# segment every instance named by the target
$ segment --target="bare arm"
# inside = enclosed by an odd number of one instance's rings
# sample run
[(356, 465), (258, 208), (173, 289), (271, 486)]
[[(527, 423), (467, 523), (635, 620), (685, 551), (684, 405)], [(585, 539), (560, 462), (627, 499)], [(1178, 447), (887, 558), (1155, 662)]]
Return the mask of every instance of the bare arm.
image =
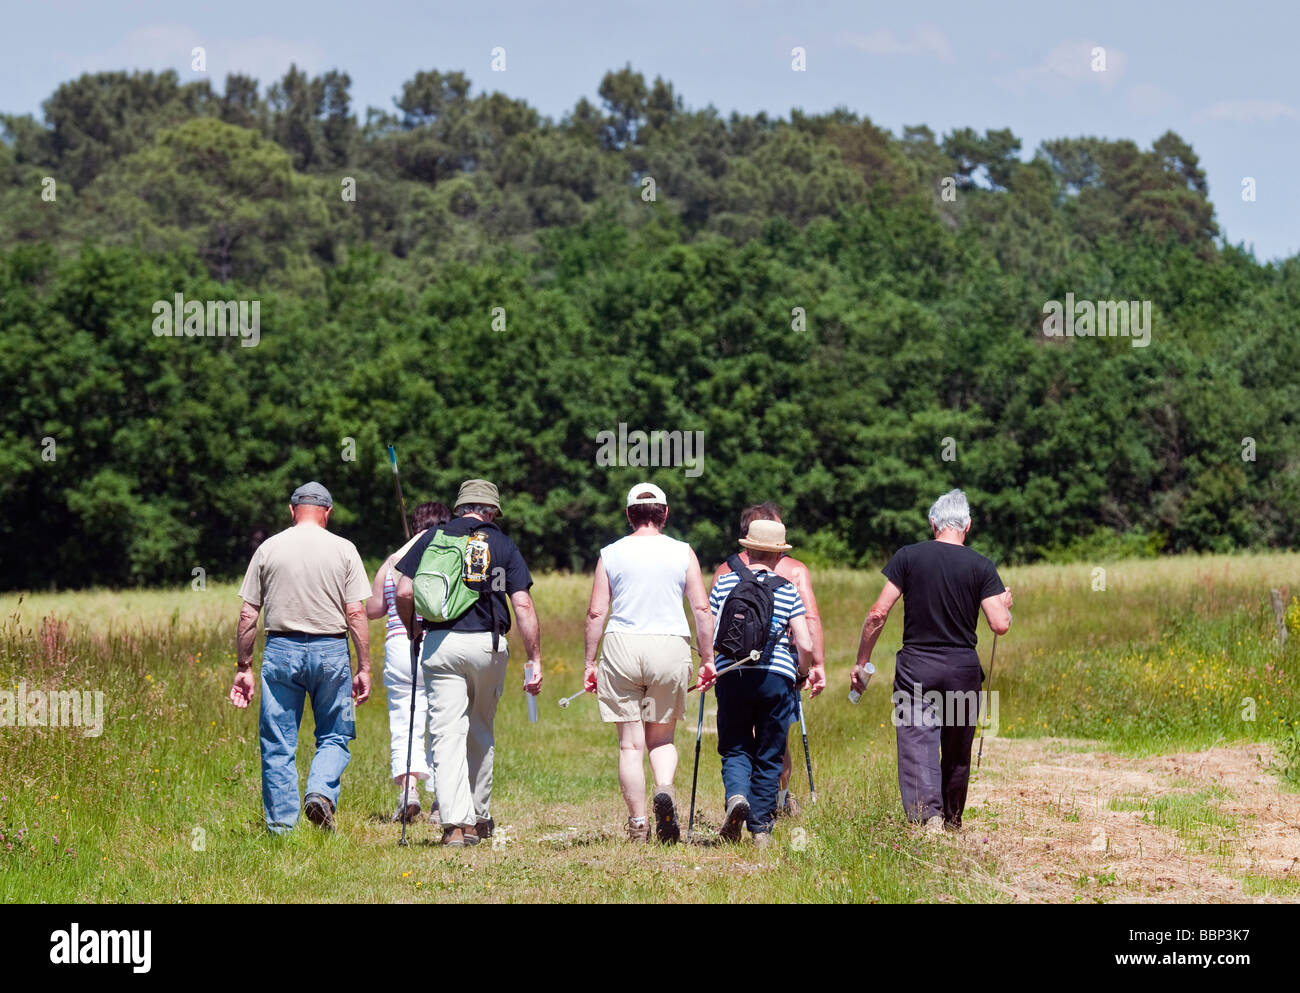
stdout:
[(366, 603), (366, 615), (368, 619), (374, 620), (385, 616), (387, 612), (384, 594), (385, 579), (396, 558), (396, 553), (388, 557), (377, 571), (372, 586), (371, 594)]
[(254, 644), (256, 639), (260, 605), (244, 602), (241, 607), (237, 631), (237, 664), (240, 671), (251, 671)]
[(816, 599), (812, 586), (810, 571), (804, 565), (794, 571), (794, 583), (804, 603), (806, 620), (812, 641), (811, 654), (811, 668), (823, 668), (825, 663), (823, 630)]
[(799, 654), (799, 669), (801, 674), (805, 673), (814, 664), (815, 652), (810, 623), (804, 614), (791, 619), (789, 626), (791, 635)]
[(988, 622), (990, 629), (997, 635), (1005, 635), (1009, 630), (1011, 623), (1011, 616), (1012, 596), (1010, 587), (1006, 587), (1003, 593), (988, 597), (981, 602), (981, 606)]
[(364, 703), (369, 698), (370, 688), (369, 625), (364, 602), (359, 601), (348, 605), (345, 609), (348, 630), (355, 646), (357, 658), (357, 667), (353, 682), (353, 699), (357, 705)]
[(245, 601), (242, 605), (237, 628), (237, 669), (228, 698), (238, 709), (245, 709), (253, 699), (255, 688), (252, 671), (252, 655), (257, 633), (257, 628), (260, 605), (252, 604)]
[(358, 672), (370, 672), (369, 643), (369, 624), (363, 602), (359, 602), (347, 605), (346, 610), (347, 627), (356, 650)]
[(414, 624), (415, 613), (412, 581), (409, 577), (401, 575), (397, 582), (395, 594), (395, 604), (398, 615), (405, 627), (408, 639), (413, 639), (415, 635)]
[(603, 565), (603, 560), (599, 560), (596, 569), (586, 617), (584, 662), (587, 669), (595, 668), (599, 644), (610, 609), (611, 593), (608, 577)]
[(695, 627), (701, 662), (701, 666), (712, 665), (714, 661), (714, 624), (712, 611), (702, 577), (702, 572), (695, 553), (691, 549), (686, 578), (686, 594), (695, 618)]
[(516, 621), (521, 633), (528, 659), (532, 661), (540, 661), (541, 650), (540, 645), (540, 628), (534, 603), (529, 592), (524, 589), (511, 594), (511, 600), (514, 607)]
[(868, 613), (863, 625), (856, 663), (851, 673), (851, 685), (857, 689), (865, 689), (865, 681), (862, 677), (863, 667), (870, 662), (872, 652), (893, 606), (901, 596), (901, 590), (887, 579), (885, 585), (875, 603)]

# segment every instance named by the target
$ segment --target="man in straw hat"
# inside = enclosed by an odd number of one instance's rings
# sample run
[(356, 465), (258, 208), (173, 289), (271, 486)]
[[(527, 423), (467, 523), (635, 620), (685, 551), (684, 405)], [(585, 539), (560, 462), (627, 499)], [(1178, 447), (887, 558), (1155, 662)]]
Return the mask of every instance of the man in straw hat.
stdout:
[(504, 634), (511, 629), (507, 597), (513, 606), (528, 660), (534, 664), (533, 678), (523, 688), (534, 695), (541, 690), (540, 628), (531, 595), (532, 575), (514, 542), (494, 523), (502, 515), (497, 487), (484, 479), (470, 479), (461, 484), (451, 522), (427, 530), (392, 568), (401, 575), (395, 595), (398, 615), (411, 634), (415, 618), (413, 579), (427, 547), (439, 532), (449, 537), (470, 537), (465, 552), (464, 584), (479, 592), (478, 600), (455, 620), (420, 622), (424, 632), (420, 659), (428, 703), (428, 733), (445, 846), (463, 847), (491, 836), (495, 825), (490, 813), (494, 748), (494, 722), (498, 702), (504, 688), (509, 651)]
[[(735, 555), (728, 560), (730, 572), (716, 576), (710, 598), (716, 625), (722, 625), (721, 616), (730, 594), (744, 583), (756, 581), (772, 590), (773, 607), (761, 656), (755, 661), (736, 661), (719, 654), (716, 667), (702, 666), (701, 690), (716, 685), (718, 707), (717, 726), (726, 804), (721, 836), (727, 841), (739, 841), (742, 826), (748, 826), (756, 846), (767, 847), (776, 811), (780, 775), (796, 680), (807, 677), (814, 650), (804, 603), (797, 588), (774, 571), (780, 557), (793, 546), (787, 543), (785, 526), (778, 521), (753, 520), (740, 544), (750, 553), (748, 567)], [(791, 647), (791, 637), (798, 650), (798, 660)]]

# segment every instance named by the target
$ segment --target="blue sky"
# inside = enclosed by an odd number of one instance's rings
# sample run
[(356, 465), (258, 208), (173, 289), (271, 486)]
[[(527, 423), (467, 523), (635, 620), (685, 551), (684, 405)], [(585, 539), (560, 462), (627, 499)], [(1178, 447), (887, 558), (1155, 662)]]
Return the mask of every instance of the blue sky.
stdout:
[[(208, 74), (220, 90), (227, 71), (251, 72), (266, 86), (293, 61), (314, 72), (336, 67), (350, 72), (358, 116), (369, 105), (390, 109), (402, 83), (420, 69), (463, 69), (479, 90), (501, 90), (558, 119), (581, 95), (593, 99), (603, 71), (629, 63), (648, 77), (663, 74), (691, 106), (788, 116), (792, 106), (813, 113), (844, 105), (899, 135), (904, 124), (926, 123), (939, 134), (963, 125), (981, 130), (1008, 126), (1023, 141), (1025, 157), (1045, 138), (1085, 135), (1131, 139), (1144, 147), (1169, 128), (1190, 141), (1206, 169), (1220, 227), (1231, 242), (1247, 244), (1263, 261), (1300, 252), (1300, 184), (1287, 170), (1300, 160), (1300, 4), (1289, 2), (1101, 2), (1070, 4), (1015, 2), (898, 4), (748, 0), (624, 2), (605, 0), (485, 3), (341, 2), (68, 2), (52, 1), (6, 9), (0, 44), (0, 110), (32, 114), (59, 83), (89, 70), (175, 68), (189, 80), (191, 48), (206, 48)], [(1095, 72), (1088, 66), (1094, 45), (1106, 48), (1106, 71)], [(806, 49), (807, 72), (791, 72), (791, 48)], [(506, 71), (491, 72), (492, 49), (506, 48)], [(1256, 202), (1242, 202), (1242, 178), (1256, 179)]]

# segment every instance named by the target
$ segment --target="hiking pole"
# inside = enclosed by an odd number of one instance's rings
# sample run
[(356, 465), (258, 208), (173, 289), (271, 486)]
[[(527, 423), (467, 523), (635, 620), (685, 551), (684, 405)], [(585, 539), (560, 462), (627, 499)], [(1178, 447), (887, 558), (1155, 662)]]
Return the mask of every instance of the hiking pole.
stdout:
[(404, 499), (400, 483), (397, 459), (394, 446), (388, 444), (387, 449), (392, 466), (404, 533), (407, 540), (411, 538), (410, 527), (405, 508)]
[(422, 638), (422, 632), (411, 640), (411, 683), (412, 687), (408, 735), (408, 745), (402, 804), (400, 813), (401, 825), (401, 836), (398, 843), (400, 847), (405, 847), (409, 844), (406, 840), (407, 811), (409, 800), (416, 702), (416, 687), (418, 656)]
[[(729, 665), (715, 670), (715, 680), (724, 674), (739, 668), (750, 666), (755, 659), (751, 658), (738, 661), (734, 661)], [(701, 685), (698, 681), (688, 688), (688, 693), (696, 690)]]
[[(406, 840), (407, 812), (409, 801), (416, 699), (418, 656), (423, 634), (418, 634), (411, 639), (411, 701), (408, 731), (408, 745), (402, 802), (400, 814), (401, 826), (401, 834), (398, 845), (405, 848), (408, 844)], [(401, 486), (395, 447), (391, 444), (386, 446), (392, 467), (404, 535), (408, 542), (411, 536)]]
[(586, 694), (588, 692), (585, 688), (568, 697), (562, 698), (558, 701), (559, 705), (562, 709), (568, 707), (572, 701)]
[(702, 730), (706, 689), (700, 695), (700, 707), (695, 748), (695, 754), (690, 806), (687, 841), (689, 843), (692, 837), (699, 763), (701, 747)]
[[(995, 632), (991, 650), (989, 677), (988, 681), (990, 689), (988, 691), (991, 696), (992, 688), (992, 676), (996, 653), (996, 648), (998, 635)], [(985, 719), (981, 721), (980, 727), (979, 748), (977, 759), (977, 770), (980, 768), (982, 760), (982, 754), (984, 739), (984, 730), (988, 719), (986, 711)]]
[(816, 803), (815, 785), (814, 787), (808, 738), (800, 693), (800, 697), (797, 702), (799, 720), (803, 741), (809, 785), (809, 793), (812, 804)]

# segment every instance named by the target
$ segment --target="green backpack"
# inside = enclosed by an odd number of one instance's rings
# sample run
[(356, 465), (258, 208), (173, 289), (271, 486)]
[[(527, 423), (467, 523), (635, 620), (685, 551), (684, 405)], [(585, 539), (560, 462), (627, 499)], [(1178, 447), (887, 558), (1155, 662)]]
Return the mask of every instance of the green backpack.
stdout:
[(432, 622), (452, 621), (462, 616), (478, 601), (480, 594), (468, 586), (464, 580), (468, 544), (472, 535), (448, 536), (439, 528), (423, 553), (413, 580), (414, 601), (417, 611), (424, 620)]

